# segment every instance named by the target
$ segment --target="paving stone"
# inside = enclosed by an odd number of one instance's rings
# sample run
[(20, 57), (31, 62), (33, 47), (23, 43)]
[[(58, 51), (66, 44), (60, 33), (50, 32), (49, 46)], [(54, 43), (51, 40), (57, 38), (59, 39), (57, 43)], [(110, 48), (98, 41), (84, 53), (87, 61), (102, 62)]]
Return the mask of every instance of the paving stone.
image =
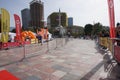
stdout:
[(60, 70), (66, 72), (70, 72), (72, 70), (69, 68), (65, 67), (61, 65), (55, 65), (51, 67), (56, 70)]
[(20, 69), (16, 67), (11, 67), (6, 69), (10, 72), (16, 72)]
[(18, 67), (23, 69), (27, 67), (26, 65), (21, 65)]
[(63, 68), (63, 66), (56, 64), (58, 65), (53, 65), (52, 68), (56, 70), (61, 70), (59, 69)]
[(0, 68), (0, 71), (5, 70), (7, 69), (4, 68)]
[(68, 73), (78, 76), (84, 75), (82, 74), (85, 73), (84, 71), (80, 70), (81, 71), (77, 70), (73, 70)]
[(80, 77), (72, 74), (68, 74), (66, 75), (59, 80), (80, 80)]
[[(35, 44), (31, 44), (33, 45), (26, 46), (26, 54), (30, 56), (36, 55), (36, 54), (39, 56), (37, 56), (31, 57), (26, 60), (26, 62), (24, 61), (20, 63), (19, 64), (19, 65), (12, 64), (8, 66), (2, 67), (0, 67), (0, 70), (5, 69), (11, 72), (16, 76), (17, 76), (22, 80), (62, 80), (120, 80), (119, 78), (120, 68), (115, 63), (111, 69), (110, 73), (108, 72), (104, 72), (103, 65), (101, 64), (97, 66), (96, 65), (103, 60), (103, 53), (101, 56), (101, 51), (100, 51), (97, 49), (93, 40), (87, 40), (73, 39), (72, 41), (70, 40), (67, 44), (67, 45), (61, 47), (61, 45), (56, 49), (55, 50), (51, 50), (50, 53), (46, 53), (46, 44), (45, 42), (42, 46)], [(17, 48), (17, 52), (16, 49), (15, 47), (15, 49), (11, 49), (10, 52), (8, 51), (4, 51), (4, 53), (0, 51), (1, 55), (0, 53), (0, 65), (4, 64), (17, 59), (21, 57), (22, 53), (21, 55), (16, 55), (16, 52), (14, 55), (15, 50), (17, 53), (18, 54), (20, 54), (23, 49), (24, 48)], [(49, 46), (53, 48), (54, 49), (57, 46), (52, 44), (53, 42), (55, 45), (56, 41), (57, 40), (53, 40), (51, 44)], [(61, 43), (60, 39), (58, 39), (58, 42)], [(37, 53), (36, 53), (36, 51), (40, 51)], [(14, 53), (12, 54), (8, 54), (10, 53)], [(39, 53), (40, 55), (38, 55)], [(54, 45), (54, 48), (53, 47)]]
[(62, 63), (66, 60), (61, 59), (57, 59), (59, 60), (55, 60), (57, 61), (55, 62)]
[(53, 73), (52, 74), (60, 78), (61, 78), (67, 74), (66, 72), (60, 71), (58, 70)]
[(38, 78), (39, 77), (34, 76), (30, 76), (22, 80), (43, 80)]
[(59, 70), (66, 72), (67, 72), (67, 73), (71, 71), (71, 69), (69, 68), (64, 67)]
[(37, 69), (40, 69), (38, 70), (49, 74), (54, 72), (55, 70), (54, 69), (49, 67), (44, 66)]
[(49, 80), (60, 80), (60, 78), (53, 75), (51, 75)]

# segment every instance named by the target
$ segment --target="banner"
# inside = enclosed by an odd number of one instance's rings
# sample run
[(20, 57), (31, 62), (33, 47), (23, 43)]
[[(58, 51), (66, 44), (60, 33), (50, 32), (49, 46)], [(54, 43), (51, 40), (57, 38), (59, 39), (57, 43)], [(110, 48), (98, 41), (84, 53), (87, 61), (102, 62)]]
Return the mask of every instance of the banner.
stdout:
[(10, 17), (9, 13), (6, 9), (2, 8), (1, 9), (1, 40), (0, 38), (1, 42), (5, 43), (8, 42), (8, 38), (10, 27)]
[(115, 59), (120, 62), (120, 46), (115, 46), (114, 50), (115, 48), (114, 52), (115, 50), (114, 55)]
[(15, 40), (18, 41), (22, 41), (21, 36), (21, 26), (20, 17), (18, 15), (14, 14), (15, 23), (16, 29), (16, 36)]
[(110, 26), (110, 36), (111, 38), (115, 38), (115, 23), (114, 10), (114, 4), (113, 0), (108, 0), (108, 6), (109, 14)]

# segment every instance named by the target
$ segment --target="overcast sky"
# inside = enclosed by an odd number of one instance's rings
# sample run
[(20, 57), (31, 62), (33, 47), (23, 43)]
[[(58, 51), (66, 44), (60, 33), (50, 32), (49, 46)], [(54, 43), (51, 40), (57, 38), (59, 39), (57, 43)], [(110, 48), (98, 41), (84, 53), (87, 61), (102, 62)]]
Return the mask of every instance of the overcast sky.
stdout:
[[(49, 15), (53, 12), (55, 12), (59, 11), (59, 7), (61, 10), (61, 12), (66, 12), (68, 16), (69, 17), (73, 17), (74, 21), (74, 25), (79, 25), (84, 27), (86, 23), (87, 25), (88, 23), (92, 24), (98, 22), (102, 23), (103, 25), (108, 26), (109, 24), (108, 9), (107, 0), (42, 0), (43, 3), (44, 1), (44, 16), (45, 20), (47, 19), (48, 15)], [(9, 25), (14, 26), (14, 22), (13, 15), (15, 13), (19, 15), (21, 18), (21, 10), (25, 8), (29, 8), (29, 3), (33, 0), (0, 0), (0, 8), (4, 8), (8, 10), (10, 13), (11, 20), (11, 24)], [(120, 0), (114, 0), (115, 12), (115, 17), (116, 23), (119, 22), (120, 22)]]

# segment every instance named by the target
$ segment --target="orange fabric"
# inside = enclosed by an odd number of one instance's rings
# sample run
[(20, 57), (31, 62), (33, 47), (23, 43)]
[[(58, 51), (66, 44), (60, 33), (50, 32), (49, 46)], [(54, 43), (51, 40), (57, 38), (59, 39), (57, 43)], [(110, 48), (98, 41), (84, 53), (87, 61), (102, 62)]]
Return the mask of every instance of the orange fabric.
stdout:
[(34, 32), (29, 31), (25, 31), (21, 33), (22, 39), (24, 41), (25, 41), (25, 37), (27, 37), (27, 36), (32, 39), (35, 39), (37, 37), (32, 33)]

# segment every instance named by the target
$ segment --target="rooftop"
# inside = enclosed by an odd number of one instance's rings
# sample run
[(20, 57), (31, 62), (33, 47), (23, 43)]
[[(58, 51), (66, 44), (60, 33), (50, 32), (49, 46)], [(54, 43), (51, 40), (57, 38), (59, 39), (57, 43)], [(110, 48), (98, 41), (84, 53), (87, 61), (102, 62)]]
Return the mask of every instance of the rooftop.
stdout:
[(30, 4), (37, 3), (42, 4), (44, 3), (40, 0), (34, 0), (30, 2)]

